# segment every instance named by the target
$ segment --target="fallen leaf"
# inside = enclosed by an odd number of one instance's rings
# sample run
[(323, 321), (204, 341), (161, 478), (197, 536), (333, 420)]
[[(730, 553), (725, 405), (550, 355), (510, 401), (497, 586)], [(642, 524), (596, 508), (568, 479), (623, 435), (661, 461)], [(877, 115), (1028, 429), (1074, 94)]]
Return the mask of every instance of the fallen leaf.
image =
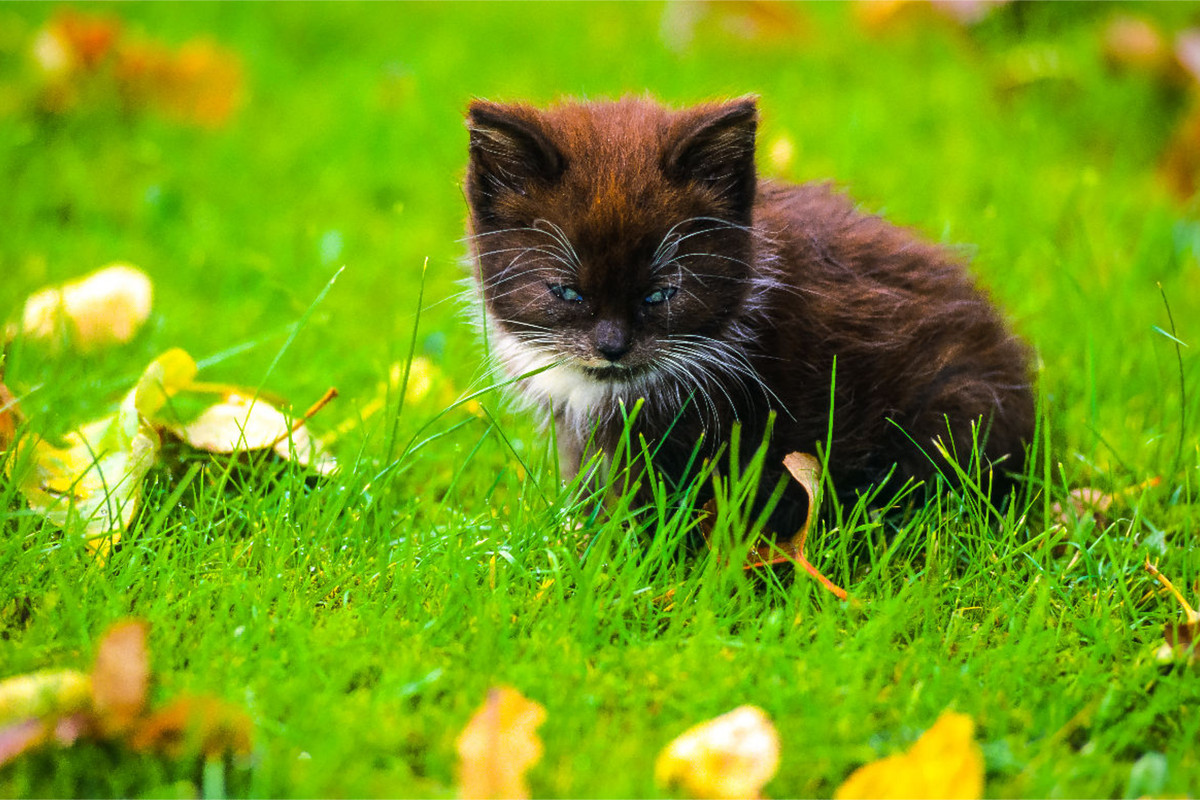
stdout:
[(158, 751), (176, 757), (198, 752), (209, 758), (230, 754), (246, 754), (251, 751), (253, 723), (242, 709), (215, 697), (183, 695), (139, 721), (129, 738), (129, 744), (133, 749)]
[(1104, 528), (1109, 525), (1107, 513), (1115, 502), (1123, 501), (1161, 483), (1161, 478), (1153, 477), (1145, 481), (1116, 492), (1107, 492), (1091, 487), (1082, 487), (1070, 490), (1067, 495), (1066, 502), (1058, 501), (1052, 504), (1050, 514), (1052, 522), (1063, 527), (1069, 527), (1077, 521), (1090, 517), (1097, 527)]
[(471, 719), (458, 738), (457, 749), (460, 759), (460, 793), (463, 798), (528, 798), (530, 793), (524, 775), (542, 756), (543, 748), (536, 731), (547, 715), (542, 705), (524, 698), (517, 690), (505, 686), (490, 689), (486, 701)]
[(762, 788), (776, 773), (780, 755), (780, 744), (776, 730), (765, 713), (759, 708), (747, 705), (687, 730), (663, 749), (656, 762), (655, 778), (660, 787), (669, 790), (678, 788), (689, 796), (699, 798), (753, 798), (761, 796)]
[(44, 289), (29, 297), (25, 304), (20, 327), (10, 326), (8, 336), (13, 337), (19, 330), (31, 337), (57, 344), (68, 342), (85, 352), (129, 341), (150, 316), (153, 290), (149, 278), (137, 268), (124, 264), (112, 264), (64, 286)]
[(207, 408), (195, 419), (186, 425), (169, 428), (173, 435), (193, 448), (212, 453), (224, 454), (271, 449), (282, 458), (292, 460), (323, 475), (329, 475), (337, 466), (332, 456), (323, 450), (303, 423), (337, 395), (332, 389), (298, 420), (293, 420), (263, 399), (234, 394), (227, 395), (224, 400)]
[(1167, 40), (1155, 25), (1142, 17), (1120, 15), (1110, 21), (1103, 32), (1102, 49), (1106, 61), (1112, 68), (1133, 70), (1153, 74), (1164, 73), (1171, 67), (1172, 55)]
[(0, 453), (5, 452), (15, 438), (17, 427), (22, 420), (22, 416), (16, 400), (4, 383), (0, 381)]
[(895, 29), (935, 22), (948, 22), (958, 27), (969, 27), (982, 21), (997, 8), (1006, 4), (1010, 0), (857, 0), (854, 5), (857, 18), (864, 28), (873, 33), (881, 33)]
[(945, 711), (932, 727), (928, 729), (906, 753), (890, 756), (868, 764), (854, 771), (834, 793), (835, 800), (850, 800), (861, 798), (982, 798), (984, 778), (982, 752), (974, 737), (975, 723), (968, 715)]
[(46, 670), (13, 677), (0, 682), (0, 765), (7, 763), (23, 753), (52, 741), (69, 744), (89, 728), (88, 718), (92, 697), (90, 679), (78, 670)]
[(0, 681), (0, 727), (25, 719), (68, 715), (91, 707), (91, 678), (80, 671), (71, 669), (41, 670)]
[(149, 659), (146, 644), (147, 624), (139, 619), (116, 624), (106, 632), (98, 647), (91, 680), (94, 710), (102, 734), (111, 735), (129, 730), (145, 709), (149, 679)]
[(243, 91), (242, 66), (236, 54), (206, 39), (195, 39), (184, 44), (169, 65), (157, 98), (163, 109), (169, 114), (183, 121), (213, 127), (225, 124), (241, 104)]
[(1196, 644), (1200, 639), (1200, 612), (1194, 609), (1173, 583), (1152, 564), (1148, 557), (1143, 567), (1175, 597), (1184, 610), (1184, 618), (1182, 622), (1167, 623), (1164, 627), (1165, 642), (1156, 653), (1156, 657), (1160, 662), (1185, 661), (1189, 665), (1195, 663), (1198, 656)]
[(815, 456), (807, 453), (793, 452), (784, 457), (783, 463), (788, 472), (804, 489), (810, 499), (804, 524), (783, 549), (782, 556), (778, 544), (765, 545), (758, 548), (758, 556), (762, 564), (779, 563), (784, 560), (792, 560), (841, 600), (846, 600), (848, 596), (845, 590), (835, 585), (809, 562), (806, 556), (806, 540), (820, 503), (821, 467)]
[(791, 138), (783, 135), (777, 137), (772, 141), (767, 150), (768, 161), (773, 171), (779, 174), (786, 174), (792, 165), (795, 154), (795, 147)]
[(146, 368), (135, 387), (126, 395), (116, 413), (86, 424), (64, 437), (64, 448), (37, 437), (21, 449), (32, 464), (17, 485), (33, 510), (38, 512), (63, 529), (80, 524), (89, 547), (103, 558), (131, 522), (140, 504), (142, 480), (157, 458), (160, 446), (159, 434), (147, 417), (157, 411), (169, 396), (181, 390), (194, 374), (194, 363), (184, 351), (176, 349), (163, 354)]

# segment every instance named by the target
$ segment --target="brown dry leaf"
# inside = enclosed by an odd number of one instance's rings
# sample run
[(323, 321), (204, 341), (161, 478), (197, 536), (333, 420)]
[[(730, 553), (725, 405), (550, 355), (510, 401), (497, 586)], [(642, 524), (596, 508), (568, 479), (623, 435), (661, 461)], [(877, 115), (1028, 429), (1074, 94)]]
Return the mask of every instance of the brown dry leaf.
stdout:
[(241, 62), (236, 54), (206, 39), (197, 39), (185, 43), (170, 63), (165, 75), (165, 81), (157, 97), (163, 109), (180, 120), (210, 127), (218, 127), (226, 123), (242, 102), (243, 82)]
[(150, 316), (153, 290), (149, 278), (135, 267), (125, 264), (112, 264), (70, 283), (42, 290), (29, 297), (25, 304), (20, 326), (10, 325), (8, 336), (13, 337), (19, 330), (31, 337), (45, 340), (55, 345), (68, 342), (85, 352), (129, 341)]
[(145, 710), (149, 679), (149, 658), (146, 645), (147, 623), (139, 620), (130, 620), (115, 625), (106, 632), (98, 647), (91, 680), (95, 713), (101, 732), (108, 736), (128, 731)]
[(1165, 74), (1172, 66), (1172, 54), (1166, 38), (1154, 24), (1145, 18), (1120, 14), (1110, 21), (1103, 32), (1102, 49), (1106, 61), (1111, 67), (1155, 74)]
[(530, 793), (524, 775), (542, 756), (543, 746), (535, 731), (545, 719), (546, 713), (543, 706), (522, 696), (517, 690), (509, 687), (497, 687), (490, 690), (486, 701), (471, 719), (457, 740), (457, 749), (460, 759), (460, 795), (464, 798), (528, 798)]
[(1069, 491), (1065, 503), (1056, 501), (1051, 507), (1050, 515), (1052, 523), (1069, 528), (1075, 521), (1090, 517), (1097, 527), (1104, 528), (1110, 524), (1107, 513), (1114, 503), (1121, 502), (1161, 483), (1161, 478), (1156, 476), (1133, 486), (1111, 493), (1091, 487), (1081, 487)]
[(15, 438), (17, 426), (23, 419), (16, 399), (1, 380), (0, 382), (0, 453), (6, 451)]
[(1143, 567), (1175, 597), (1184, 610), (1183, 622), (1167, 623), (1164, 628), (1165, 643), (1156, 651), (1156, 658), (1161, 662), (1165, 663), (1182, 660), (1189, 665), (1194, 664), (1198, 656), (1196, 644), (1200, 639), (1200, 612), (1193, 608), (1187, 600), (1166, 576), (1162, 575), (1156, 567), (1147, 559)]
[[(806, 518), (802, 527), (785, 547), (784, 558), (793, 561), (841, 600), (846, 600), (848, 596), (845, 590), (835, 585), (809, 562), (806, 556), (806, 540), (820, 502), (821, 470), (820, 463), (813, 454), (794, 452), (785, 456), (783, 463), (790, 475), (802, 486), (810, 498)], [(770, 559), (771, 549), (778, 550), (776, 547), (759, 548), (759, 556), (763, 563), (777, 563), (778, 558)]]
[(775, 776), (780, 756), (780, 745), (777, 732), (767, 716), (760, 708), (746, 705), (689, 729), (664, 748), (656, 761), (655, 780), (664, 789), (678, 788), (689, 796), (699, 798), (752, 798), (761, 796), (762, 788)]
[(933, 23), (950, 23), (957, 27), (969, 27), (982, 21), (997, 8), (1006, 4), (1010, 0), (857, 0), (854, 5), (857, 18), (864, 28), (873, 33), (881, 33), (904, 27)]
[(175, 757), (198, 752), (209, 758), (231, 754), (246, 754), (251, 751), (253, 723), (243, 710), (216, 697), (184, 695), (138, 721), (129, 736), (129, 745), (136, 750), (153, 750)]
[(984, 767), (981, 749), (974, 739), (974, 721), (968, 715), (945, 711), (906, 753), (887, 757), (866, 765), (853, 772), (834, 794), (835, 800), (854, 800), (858, 798), (959, 798), (967, 799), (983, 797)]

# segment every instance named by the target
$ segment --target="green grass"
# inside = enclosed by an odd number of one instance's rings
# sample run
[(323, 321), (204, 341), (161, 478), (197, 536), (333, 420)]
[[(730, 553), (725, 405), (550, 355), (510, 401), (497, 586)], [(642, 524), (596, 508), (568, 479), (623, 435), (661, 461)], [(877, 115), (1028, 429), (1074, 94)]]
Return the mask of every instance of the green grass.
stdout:
[[(681, 53), (662, 44), (660, 5), (140, 5), (111, 7), (130, 30), (174, 44), (207, 34), (243, 58), (249, 99), (229, 125), (210, 131), (98, 103), (58, 116), (36, 113), (27, 47), (53, 5), (0, 7), (0, 308), (11, 317), (30, 292), (118, 259), (150, 273), (157, 291), (153, 323), (129, 345), (94, 356), (55, 356), (20, 340), (9, 347), (5, 377), (39, 432), (56, 434), (109, 411), (154, 356), (179, 345), (204, 362), (203, 379), (258, 386), (303, 408), (334, 384), (342, 397), (313, 421), (319, 433), (346, 426), (335, 446), (344, 471), (320, 483), (291, 468), (200, 460), (150, 474), (144, 509), (106, 566), (27, 510), (8, 478), (0, 480), (0, 678), (50, 666), (86, 666), (105, 627), (132, 614), (150, 621), (155, 701), (186, 692), (210, 692), (246, 708), (256, 724), (256, 752), (219, 770), (94, 743), (28, 756), (0, 770), (0, 796), (453, 796), (456, 737), (491, 685), (507, 682), (546, 706), (545, 755), (529, 776), (535, 796), (661, 796), (651, 777), (656, 753), (684, 728), (748, 702), (764, 707), (779, 728), (784, 754), (769, 796), (828, 796), (855, 766), (906, 747), (948, 707), (976, 719), (990, 796), (1127, 796), (1200, 792), (1200, 686), (1194, 670), (1154, 662), (1164, 623), (1180, 615), (1140, 566), (1147, 556), (1196, 599), (1198, 340), (1200, 221), (1159, 186), (1155, 165), (1188, 101), (1141, 76), (1109, 73), (1097, 43), (1111, 6), (1051, 5), (1007, 9), (969, 34), (930, 24), (871, 38), (843, 6), (804, 7), (800, 40), (744, 42), (707, 20)], [(949, 244), (969, 246), (974, 269), (1039, 352), (1044, 437), (1028, 497), (998, 522), (948, 493), (906, 517), (890, 547), (880, 543), (885, 525), (860, 509), (831, 509), (810, 540), (810, 558), (860, 602), (840, 604), (811, 581), (752, 581), (709, 556), (683, 557), (674, 545), (694, 520), (665, 514), (649, 535), (624, 506), (594, 521), (558, 482), (547, 438), (498, 391), (480, 396), (483, 412), (445, 408), (457, 394), (488, 385), (478, 345), (458, 301), (466, 135), (460, 117), (471, 96), (537, 101), (646, 91), (674, 104), (756, 91), (763, 107), (762, 152), (783, 136), (795, 145), (788, 180), (836, 179), (867, 207)], [(1049, 505), (1077, 485), (1121, 491), (1155, 476), (1162, 482), (1117, 504), (1107, 526), (1073, 525), (1064, 554), (1046, 547)], [(446, 377), (427, 397), (358, 422), (393, 363), (408, 361), (411, 345)], [(717, 537), (735, 538), (746, 512), (723, 507)], [(1164, 5), (1143, 10), (1172, 22), (1186, 13)], [(1163, 296), (1185, 347), (1178, 362)], [(1039, 79), (1001, 89), (1037, 66)]]

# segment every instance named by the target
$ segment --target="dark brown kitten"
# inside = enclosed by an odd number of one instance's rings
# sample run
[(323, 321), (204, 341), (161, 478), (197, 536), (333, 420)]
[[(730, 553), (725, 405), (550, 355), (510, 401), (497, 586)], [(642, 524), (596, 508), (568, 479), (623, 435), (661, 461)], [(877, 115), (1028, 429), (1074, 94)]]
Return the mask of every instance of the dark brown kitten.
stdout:
[[(1035, 418), (1027, 351), (950, 253), (866, 213), (824, 185), (795, 186), (757, 179), (754, 160), (757, 111), (753, 98), (674, 111), (647, 100), (625, 99), (616, 102), (566, 103), (546, 110), (478, 101), (469, 108), (470, 158), (466, 184), (475, 272), (485, 302), (489, 344), (504, 369), (513, 376), (544, 370), (518, 383), (523, 395), (554, 416), (565, 473), (575, 474), (589, 436), (610, 455), (623, 430), (625, 409), (645, 398), (634, 429), (656, 447), (655, 470), (679, 482), (699, 442), (701, 457), (713, 454), (740, 421), (744, 457), (762, 442), (771, 411), (777, 415), (760, 499), (774, 488), (786, 452), (815, 450), (827, 437), (834, 371), (831, 474), (840, 493), (859, 489), (886, 478), (927, 480), (943, 465), (933, 444), (938, 438), (966, 465), (976, 425), (985, 461), (1019, 473)], [(772, 522), (790, 532), (805, 510), (804, 493), (789, 489)]]

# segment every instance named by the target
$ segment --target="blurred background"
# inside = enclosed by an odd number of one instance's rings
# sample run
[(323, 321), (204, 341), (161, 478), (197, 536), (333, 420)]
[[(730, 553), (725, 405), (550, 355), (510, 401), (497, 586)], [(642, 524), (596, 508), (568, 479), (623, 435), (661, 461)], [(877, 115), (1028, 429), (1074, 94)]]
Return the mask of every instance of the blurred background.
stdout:
[(363, 430), (390, 368), (406, 358), (419, 301), (423, 309), (415, 341), (432, 388), (413, 400), (435, 410), (481, 379), (479, 348), (462, 309), (464, 110), (471, 97), (536, 102), (647, 93), (673, 105), (755, 92), (763, 110), (758, 159), (763, 174), (793, 181), (834, 180), (866, 208), (959, 249), (1039, 352), (1051, 416), (1081, 472), (1156, 473), (1177, 454), (1181, 424), (1193, 430), (1178, 387), (1196, 368), (1164, 331), (1191, 343), (1198, 319), (1196, 183), (1200, 176), (1200, 26), (1195, 5), (886, 2), (808, 5), (758, 2), (421, 4), (5, 4), (0, 14), (0, 307), (11, 320), (31, 292), (115, 261), (129, 261), (150, 274), (156, 290), (152, 324), (127, 347), (83, 361), (20, 346), (10, 348), (6, 376), (34, 420), (80, 419), (106, 404), (160, 351), (180, 345), (205, 363), (208, 378), (265, 386), (302, 406), (331, 384), (343, 391), (325, 429)]

